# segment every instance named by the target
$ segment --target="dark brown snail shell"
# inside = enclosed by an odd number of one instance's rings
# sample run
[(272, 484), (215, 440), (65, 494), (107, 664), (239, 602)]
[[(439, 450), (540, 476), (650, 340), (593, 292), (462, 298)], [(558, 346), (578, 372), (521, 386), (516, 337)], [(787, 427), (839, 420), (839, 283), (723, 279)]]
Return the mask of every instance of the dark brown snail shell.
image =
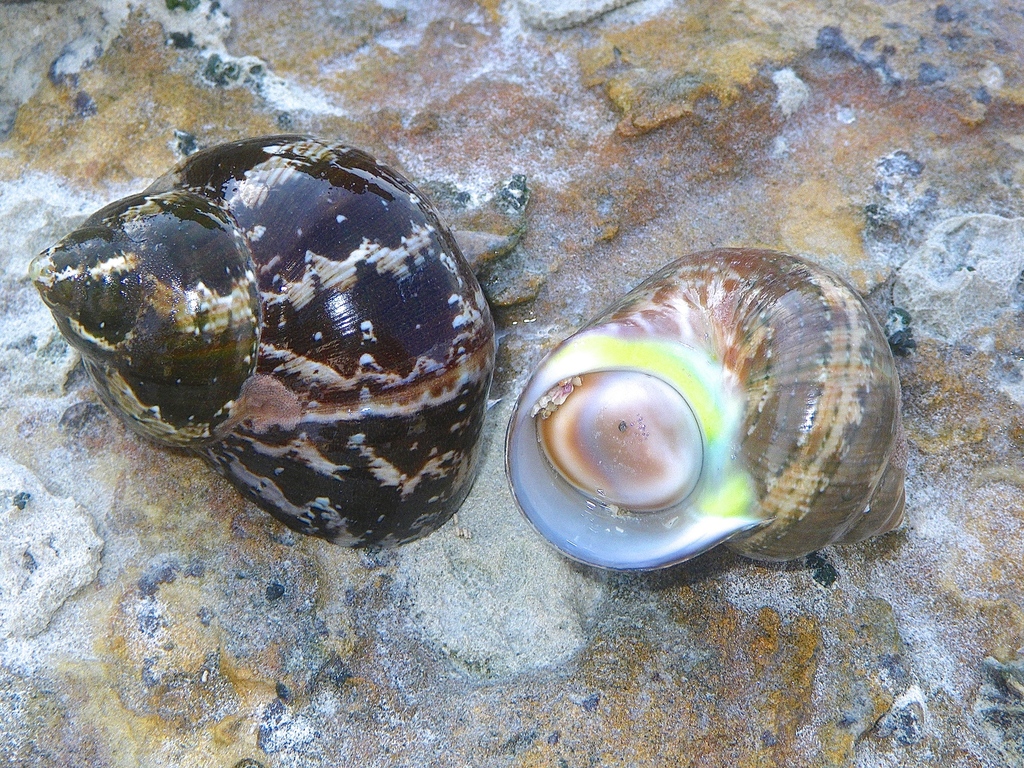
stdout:
[(79, 352), (101, 399), (131, 428), (152, 440), (197, 451), (251, 500), (294, 529), (348, 545), (394, 544), (418, 538), (441, 526), (465, 499), (473, 479), (494, 359), (494, 328), (485, 298), (458, 246), (431, 206), (409, 182), (359, 150), (290, 134), (249, 139), (200, 151), (143, 192), (108, 205), (32, 263), (32, 277), (64, 336)]

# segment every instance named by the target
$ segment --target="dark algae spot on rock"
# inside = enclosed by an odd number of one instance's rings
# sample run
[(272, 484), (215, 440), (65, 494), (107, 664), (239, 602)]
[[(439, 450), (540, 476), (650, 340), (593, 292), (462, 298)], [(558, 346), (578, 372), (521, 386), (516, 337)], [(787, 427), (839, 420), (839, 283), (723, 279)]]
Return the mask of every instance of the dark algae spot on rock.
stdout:
[(827, 26), (821, 28), (817, 34), (816, 43), (819, 50), (832, 53), (849, 54), (853, 52), (849, 45), (848, 45), (840, 28), (836, 26)]
[(160, 585), (174, 582), (180, 569), (178, 561), (172, 558), (159, 558), (150, 565), (139, 579), (138, 584), (139, 591), (142, 596), (147, 597), (155, 595)]
[(944, 70), (929, 62), (922, 62), (919, 67), (918, 81), (923, 85), (930, 85), (942, 82), (947, 79)]
[(980, 718), (992, 742), (1008, 758), (1018, 765), (1024, 758), (1024, 660), (1017, 658), (1007, 662), (1001, 662), (989, 656), (982, 663), (981, 668), (986, 676), (974, 704), (975, 717)]
[(526, 176), (521, 174), (516, 174), (502, 187), (499, 193), (499, 204), (507, 210), (517, 212), (525, 209), (529, 202), (530, 194)]
[(888, 712), (876, 725), (875, 732), (880, 738), (891, 738), (901, 745), (912, 745), (921, 741), (924, 737), (924, 712), (919, 702), (913, 701)]
[(266, 599), (269, 601), (274, 601), (285, 595), (285, 586), (277, 582), (271, 582), (266, 588)]
[(838, 573), (835, 568), (826, 558), (821, 552), (815, 552), (805, 556), (805, 566), (811, 570), (812, 578), (819, 584), (827, 589), (833, 586), (838, 578)]
[(884, 328), (890, 347), (895, 355), (902, 357), (907, 357), (916, 349), (917, 345), (914, 339), (911, 324), (911, 316), (905, 309), (894, 307), (888, 311)]

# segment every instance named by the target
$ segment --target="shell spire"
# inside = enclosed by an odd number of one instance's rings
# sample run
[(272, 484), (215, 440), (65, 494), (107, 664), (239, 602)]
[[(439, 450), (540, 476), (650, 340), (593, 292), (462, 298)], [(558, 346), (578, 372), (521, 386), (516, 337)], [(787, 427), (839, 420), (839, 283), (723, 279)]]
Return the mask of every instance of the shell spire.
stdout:
[(261, 318), (255, 270), (248, 246), (225, 210), (216, 203), (183, 190), (160, 194), (138, 194), (116, 202), (93, 214), (82, 226), (32, 261), (30, 275), (67, 341), (78, 350), (102, 400), (135, 431), (162, 444), (183, 447), (199, 445), (212, 438), (228, 418), (232, 404), (256, 367)]

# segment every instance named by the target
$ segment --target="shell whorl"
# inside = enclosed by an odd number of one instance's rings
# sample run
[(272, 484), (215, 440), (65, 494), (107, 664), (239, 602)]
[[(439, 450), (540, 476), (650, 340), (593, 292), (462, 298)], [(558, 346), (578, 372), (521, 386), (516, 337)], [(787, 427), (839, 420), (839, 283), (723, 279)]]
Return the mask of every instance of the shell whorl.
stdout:
[[(687, 256), (666, 266), (553, 351), (530, 381), (510, 425), (508, 467), (515, 495), (530, 521), (568, 555), (585, 562), (613, 568), (655, 568), (685, 560), (722, 541), (743, 555), (770, 560), (791, 559), (833, 543), (856, 541), (891, 529), (902, 520), (905, 457), (900, 426), (900, 389), (894, 362), (882, 331), (857, 293), (832, 272), (787, 254), (753, 249), (721, 249)], [(639, 370), (666, 378), (690, 403), (702, 431), (703, 470), (687, 499), (659, 511), (622, 509), (592, 496), (567, 512), (571, 494), (537, 445), (546, 439), (537, 426), (537, 393), (547, 397), (553, 380), (585, 382), (584, 371)], [(560, 489), (562, 505), (548, 504), (524, 487), (538, 478)], [(676, 358), (692, 359), (688, 376), (652, 371)], [(558, 396), (567, 403), (573, 393)]]
[(899, 378), (885, 335), (859, 295), (834, 273), (797, 258), (766, 251), (722, 251), (700, 260), (722, 263), (711, 275), (678, 276), (679, 282), (706, 283), (702, 299), (717, 319), (724, 367), (744, 386), (747, 407), (740, 437), (741, 454), (755, 484), (759, 511), (771, 523), (729, 543), (742, 554), (767, 559), (790, 559), (831, 544), (856, 541), (891, 529), (902, 520), (905, 458), (902, 442)]
[[(294, 529), (347, 545), (392, 544), (424, 536), (450, 518), (468, 492), (473, 478), (494, 358), (493, 324), (482, 291), (452, 236), (429, 204), (409, 182), (357, 149), (291, 135), (249, 139), (200, 151), (134, 198), (110, 205), (36, 260), (31, 272), (65, 337), (79, 350), (102, 398), (129, 426), (150, 438), (195, 449), (249, 498)], [(210, 213), (216, 248), (197, 248), (193, 234), (168, 235), (188, 223), (162, 209), (181, 199)], [(153, 354), (142, 360), (120, 341), (110, 344), (110, 325), (89, 326), (99, 302), (104, 317), (125, 316), (128, 338)], [(212, 389), (224, 394), (201, 428), (166, 418), (169, 402), (191, 412), (208, 400)], [(216, 350), (190, 341), (220, 327), (239, 333)], [(202, 306), (201, 319), (182, 329), (185, 307)], [(180, 268), (197, 262), (220, 283)], [(216, 324), (209, 319), (208, 307), (227, 307)], [(253, 301), (243, 309), (230, 300), (245, 293)], [(242, 267), (224, 260), (225, 251), (241, 257)], [(228, 288), (221, 284), (236, 271), (241, 276)], [(104, 293), (114, 272), (118, 283)], [(143, 287), (133, 293), (119, 284)]]

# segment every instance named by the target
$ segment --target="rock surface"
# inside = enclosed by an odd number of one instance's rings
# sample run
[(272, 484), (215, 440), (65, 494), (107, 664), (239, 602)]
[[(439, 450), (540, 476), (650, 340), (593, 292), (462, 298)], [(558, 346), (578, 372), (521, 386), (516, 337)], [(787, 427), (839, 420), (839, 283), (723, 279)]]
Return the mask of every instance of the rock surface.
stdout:
[(0, 528), (0, 635), (12, 637), (33, 637), (46, 629), (54, 613), (72, 596), (95, 579), (98, 571), (103, 543), (96, 533), (92, 518), (70, 500), (53, 498), (26, 469), (0, 456), (0, 503), (4, 508)]
[[(736, 0), (538, 3), (531, 0), (296, 0), (287, 9), (253, 0), (86, 0), (0, 3), (0, 497), (5, 503), (0, 566), (0, 765), (174, 768), (366, 765), (593, 766), (1004, 766), (1022, 760), (1024, 644), (1024, 333), (1020, 321), (1024, 259), (1024, 16), (1014, 0), (980, 3)], [(284, 131), (306, 132), (359, 145), (402, 170), (433, 197), (470, 251), (499, 321), (500, 350), (482, 474), (458, 518), (427, 539), (397, 550), (356, 552), (292, 534), (243, 501), (198, 459), (143, 443), (105, 411), (26, 277), (28, 261), (102, 204), (143, 187), (195, 149), (239, 137)], [(562, 337), (675, 255), (718, 245), (770, 246), (826, 263), (864, 291), (881, 320), (899, 308), (905, 427), (909, 442), (906, 524), (893, 534), (784, 565), (764, 565), (718, 551), (661, 574), (602, 574), (568, 563), (539, 541), (515, 509), (503, 479), (502, 434), (511, 403), (532, 367)]]
[(939, 221), (928, 233), (924, 244), (897, 271), (893, 291), (893, 302), (910, 312), (917, 327), (948, 342), (955, 342), (991, 324), (1019, 305), (1024, 295), (1021, 278), (1024, 273), (1024, 219), (987, 214), (963, 215)]

